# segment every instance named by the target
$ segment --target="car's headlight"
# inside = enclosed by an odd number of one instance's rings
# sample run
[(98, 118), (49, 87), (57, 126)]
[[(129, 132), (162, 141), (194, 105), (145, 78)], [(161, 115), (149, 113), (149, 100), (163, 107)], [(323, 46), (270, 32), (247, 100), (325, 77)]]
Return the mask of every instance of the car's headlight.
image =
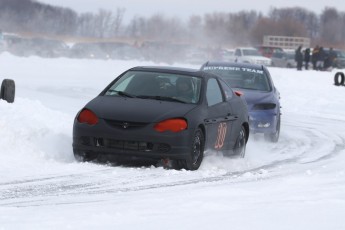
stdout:
[(154, 129), (159, 132), (169, 131), (174, 132), (179, 132), (184, 130), (187, 129), (188, 125), (186, 119), (176, 118), (174, 119), (170, 119), (162, 121), (158, 123), (154, 126)]
[(263, 103), (259, 104), (255, 104), (252, 109), (255, 110), (270, 110), (276, 108), (276, 104), (272, 103)]
[(90, 125), (94, 125), (98, 123), (98, 118), (94, 112), (88, 109), (83, 109), (79, 114), (77, 118), (78, 122), (83, 123)]

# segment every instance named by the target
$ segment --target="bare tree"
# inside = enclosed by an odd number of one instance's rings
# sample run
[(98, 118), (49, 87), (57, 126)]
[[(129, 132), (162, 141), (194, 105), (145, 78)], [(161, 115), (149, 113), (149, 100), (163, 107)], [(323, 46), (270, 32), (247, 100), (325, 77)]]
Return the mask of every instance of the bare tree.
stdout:
[(320, 26), (321, 31), (320, 32), (321, 36), (325, 42), (332, 44), (332, 43), (335, 44), (340, 42), (343, 38), (342, 34), (345, 29), (343, 22), (340, 15), (336, 9), (334, 8), (325, 8), (321, 15)]
[(125, 8), (117, 8), (116, 12), (111, 24), (112, 30), (112, 34), (116, 36), (120, 35), (119, 34), (120, 29), (122, 25), (122, 23), (126, 9), (125, 11)]

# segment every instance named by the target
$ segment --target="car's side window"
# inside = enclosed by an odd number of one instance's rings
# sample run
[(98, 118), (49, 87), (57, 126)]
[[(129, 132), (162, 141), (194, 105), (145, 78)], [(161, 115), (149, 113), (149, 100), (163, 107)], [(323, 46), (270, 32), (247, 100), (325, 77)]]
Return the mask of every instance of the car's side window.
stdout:
[(211, 106), (217, 104), (221, 102), (223, 102), (223, 98), (221, 90), (217, 81), (215, 78), (211, 78), (208, 80), (207, 87), (206, 95), (208, 106)]

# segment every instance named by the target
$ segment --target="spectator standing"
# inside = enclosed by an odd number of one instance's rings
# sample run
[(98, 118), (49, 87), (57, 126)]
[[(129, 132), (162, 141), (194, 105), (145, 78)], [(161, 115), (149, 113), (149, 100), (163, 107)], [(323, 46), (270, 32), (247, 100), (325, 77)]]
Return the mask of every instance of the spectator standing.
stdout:
[(310, 59), (310, 48), (307, 48), (305, 51), (304, 57), (305, 65), (305, 69), (308, 70)]
[(313, 50), (312, 53), (312, 61), (313, 69), (315, 70), (317, 69), (316, 64), (318, 59), (319, 51), (319, 47), (320, 46), (316, 45)]
[(295, 60), (297, 63), (297, 70), (302, 70), (303, 60), (302, 46), (300, 46), (296, 49), (295, 54)]

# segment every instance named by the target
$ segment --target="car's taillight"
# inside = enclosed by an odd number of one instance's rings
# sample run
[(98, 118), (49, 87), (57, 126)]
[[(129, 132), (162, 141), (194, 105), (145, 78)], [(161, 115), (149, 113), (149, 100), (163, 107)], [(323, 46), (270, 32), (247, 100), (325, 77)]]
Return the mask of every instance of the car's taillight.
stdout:
[(162, 121), (158, 123), (154, 126), (154, 129), (159, 132), (169, 131), (174, 132), (179, 132), (184, 130), (187, 129), (187, 121), (183, 119), (177, 118), (175, 119), (170, 119)]
[(83, 109), (79, 114), (77, 118), (78, 122), (83, 123), (89, 124), (90, 125), (94, 125), (98, 123), (98, 118), (95, 113), (88, 109)]
[(272, 103), (264, 103), (260, 104), (256, 104), (253, 106), (253, 110), (268, 110), (276, 108), (276, 104)]
[(239, 91), (234, 91), (235, 95), (240, 96), (244, 95), (243, 94), (243, 92)]

